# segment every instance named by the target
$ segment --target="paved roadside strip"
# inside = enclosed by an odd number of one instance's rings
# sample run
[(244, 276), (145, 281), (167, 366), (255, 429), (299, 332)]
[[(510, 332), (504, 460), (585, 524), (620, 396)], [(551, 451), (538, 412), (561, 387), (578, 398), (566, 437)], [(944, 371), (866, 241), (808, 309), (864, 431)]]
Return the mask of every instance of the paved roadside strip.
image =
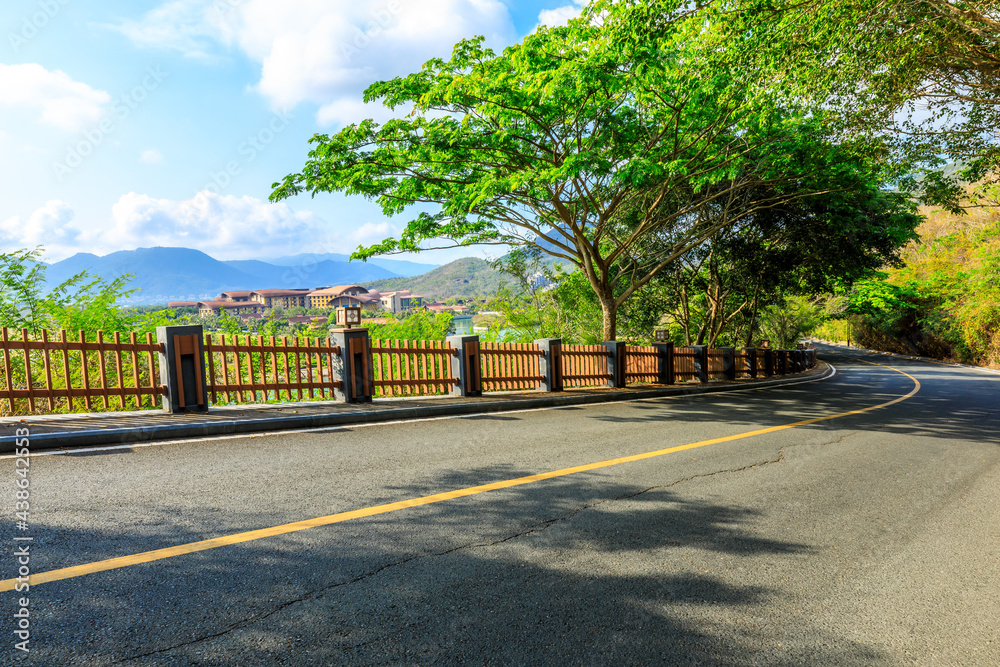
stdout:
[(368, 404), (351, 404), (328, 402), (307, 402), (290, 404), (213, 408), (208, 413), (172, 415), (155, 411), (77, 415), (38, 416), (0, 419), (0, 453), (15, 451), (16, 429), (29, 429), (32, 449), (82, 447), (314, 428), (440, 417), (493, 413), (544, 408), (553, 408), (686, 395), (784, 386), (824, 379), (835, 374), (832, 367), (820, 361), (816, 368), (797, 375), (761, 380), (744, 380), (674, 386), (636, 387), (625, 389), (600, 388), (548, 393), (529, 391), (491, 394), (481, 397), (438, 397), (395, 399), (380, 399)]
[(927, 357), (910, 355), (876, 350), (855, 346), (848, 346), (843, 343), (814, 338), (812, 340), (819, 344), (829, 346), (843, 351), (865, 353), (902, 360), (913, 361), (976, 371), (994, 374), (1000, 374), (1000, 369), (973, 365)]

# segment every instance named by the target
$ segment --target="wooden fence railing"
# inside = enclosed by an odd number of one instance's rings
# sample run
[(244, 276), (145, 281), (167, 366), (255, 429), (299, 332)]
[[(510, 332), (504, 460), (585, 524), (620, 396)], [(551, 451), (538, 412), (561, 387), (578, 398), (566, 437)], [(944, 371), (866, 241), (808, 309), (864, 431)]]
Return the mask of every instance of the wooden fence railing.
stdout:
[(451, 375), (451, 358), (459, 353), (444, 341), (428, 341), (382, 340), (373, 339), (371, 343), (373, 382), (376, 396), (386, 397), (408, 395), (428, 395), (448, 393), (459, 380)]
[[(26, 330), (12, 331), (0, 328), (0, 416), (101, 409), (107, 411), (157, 407), (167, 392), (157, 356), (167, 351), (147, 333), (142, 342), (134, 332), (124, 341), (118, 332), (108, 341), (101, 331), (90, 341), (83, 332), (51, 334), (45, 330), (34, 336)], [(329, 338), (302, 339), (208, 334), (204, 339), (205, 392), (211, 405), (332, 399), (342, 385), (341, 351)], [(366, 367), (372, 374), (375, 397), (446, 394), (460, 381), (452, 373), (459, 352), (444, 341), (371, 340)], [(540, 366), (545, 353), (537, 344), (479, 343), (479, 378), (485, 391), (535, 390), (545, 382)], [(609, 370), (610, 350), (600, 345), (562, 345), (560, 359), (563, 386), (567, 388), (606, 385), (612, 380)], [(661, 353), (657, 347), (628, 345), (624, 347), (625, 383), (655, 383), (668, 380), (659, 376)], [(786, 374), (815, 364), (815, 351), (759, 350), (756, 359), (757, 376)], [(742, 350), (730, 351), (707, 349), (708, 379), (725, 378), (724, 361), (732, 353), (736, 378), (748, 377), (748, 357)], [(696, 348), (673, 348), (673, 382), (698, 381)]]
[(675, 381), (680, 382), (684, 382), (698, 379), (695, 366), (696, 352), (694, 348), (685, 348), (674, 348), (674, 371)]
[(562, 360), (562, 378), (565, 387), (578, 387), (600, 385), (605, 384), (612, 377), (608, 372), (607, 359), (612, 355), (607, 349), (599, 345), (563, 345), (561, 354)]
[(334, 390), (342, 387), (342, 382), (333, 379), (333, 357), (340, 354), (340, 348), (332, 345), (330, 339), (305, 339), (284, 337), (279, 340), (272, 336), (242, 337), (235, 335), (219, 335), (217, 340), (212, 334), (206, 334), (205, 343), (207, 389), (213, 404), (265, 403), (275, 401), (301, 401), (307, 398), (332, 399)]
[(626, 349), (626, 378), (628, 382), (655, 383), (659, 380), (658, 369), (659, 353), (655, 347), (629, 346)]
[(718, 349), (709, 349), (707, 354), (708, 358), (708, 375), (709, 379), (724, 379), (724, 359), (725, 355), (723, 351)]
[(121, 341), (121, 333), (115, 332), (111, 341), (106, 340), (100, 330), (93, 341), (89, 341), (81, 330), (71, 340), (66, 330), (59, 330), (57, 340), (50, 340), (48, 330), (33, 338), (25, 328), (15, 334), (5, 327), (0, 331), (1, 364), (0, 413), (7, 416), (36, 413), (43, 402), (45, 406), (44, 412), (73, 411), (82, 408), (92, 410), (97, 401), (105, 411), (158, 407), (158, 398), (166, 393), (166, 388), (160, 384), (158, 362), (153, 355), (163, 350), (162, 345), (153, 342), (151, 334), (145, 334), (145, 341), (141, 342), (133, 331), (127, 341)]
[(740, 349), (737, 349), (735, 355), (735, 374), (736, 378), (742, 378), (749, 377), (748, 360), (748, 355)]
[(546, 379), (540, 374), (539, 361), (545, 354), (536, 344), (490, 343), (480, 343), (481, 367), (481, 377), (484, 391), (500, 391), (530, 389), (535, 389)]

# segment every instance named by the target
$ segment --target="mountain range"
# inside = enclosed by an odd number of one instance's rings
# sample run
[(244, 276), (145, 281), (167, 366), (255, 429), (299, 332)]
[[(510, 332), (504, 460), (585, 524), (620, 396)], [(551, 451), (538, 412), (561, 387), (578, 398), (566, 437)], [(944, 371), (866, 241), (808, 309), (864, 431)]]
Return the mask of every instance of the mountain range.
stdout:
[(126, 302), (137, 305), (165, 304), (170, 301), (209, 299), (224, 291), (272, 288), (308, 288), (368, 282), (375, 280), (414, 276), (436, 268), (437, 266), (398, 260), (375, 259), (368, 262), (348, 262), (348, 255), (307, 253), (266, 260), (257, 259), (220, 261), (200, 251), (186, 248), (155, 247), (116, 252), (103, 256), (86, 253), (79, 253), (49, 266), (45, 275), (50, 289), (83, 270), (107, 280), (113, 280), (125, 274), (133, 275), (130, 287), (140, 289)]

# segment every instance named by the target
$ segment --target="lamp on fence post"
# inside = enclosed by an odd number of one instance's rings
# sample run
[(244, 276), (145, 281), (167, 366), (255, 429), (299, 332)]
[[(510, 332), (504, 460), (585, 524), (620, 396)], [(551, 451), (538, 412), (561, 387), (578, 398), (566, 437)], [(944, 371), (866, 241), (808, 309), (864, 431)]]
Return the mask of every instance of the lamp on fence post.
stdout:
[(337, 323), (345, 328), (331, 330), (331, 338), (334, 345), (340, 348), (340, 355), (334, 358), (333, 377), (341, 382), (341, 388), (335, 390), (335, 399), (351, 403), (366, 403), (372, 401), (374, 391), (372, 355), (368, 329), (362, 328), (351, 328), (361, 324), (361, 312), (359, 307), (344, 307), (337, 309)]
[(451, 356), (451, 366), (452, 376), (458, 380), (458, 384), (452, 386), (452, 394), (460, 396), (476, 397), (482, 395), (481, 361), (479, 335), (453, 335), (446, 338), (447, 343), (458, 352), (457, 356)]
[(200, 324), (189, 326), (171, 326), (157, 327), (157, 342), (164, 345), (164, 351), (159, 353), (160, 378), (167, 385), (167, 394), (162, 397), (162, 405), (164, 410), (170, 413), (191, 412), (208, 412), (208, 398), (205, 389), (206, 383), (203, 328)]
[(360, 327), (361, 323), (361, 308), (356, 306), (337, 307), (336, 314), (336, 323), (338, 327), (343, 327), (350, 330), (354, 325)]

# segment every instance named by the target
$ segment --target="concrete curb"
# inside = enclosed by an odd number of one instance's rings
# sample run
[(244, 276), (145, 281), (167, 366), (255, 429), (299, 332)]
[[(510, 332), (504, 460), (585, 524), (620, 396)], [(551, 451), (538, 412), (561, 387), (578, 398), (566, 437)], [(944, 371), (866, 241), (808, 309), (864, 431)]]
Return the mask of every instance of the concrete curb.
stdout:
[[(557, 393), (491, 402), (484, 401), (464, 403), (457, 399), (445, 399), (438, 405), (372, 410), (366, 410), (362, 405), (350, 412), (259, 418), (247, 418), (211, 422), (30, 434), (30, 442), (32, 449), (43, 449), (127, 444), (131, 443), (303, 429), (440, 417), (560, 407), (742, 390), (773, 388), (826, 379), (835, 373), (834, 368), (825, 363), (826, 368), (815, 373), (790, 376), (775, 380), (753, 380), (732, 384), (713, 384), (684, 387), (671, 386), (644, 390), (620, 390), (599, 394), (578, 395)], [(16, 440), (14, 436), (0, 437), (0, 453), (14, 452)]]

